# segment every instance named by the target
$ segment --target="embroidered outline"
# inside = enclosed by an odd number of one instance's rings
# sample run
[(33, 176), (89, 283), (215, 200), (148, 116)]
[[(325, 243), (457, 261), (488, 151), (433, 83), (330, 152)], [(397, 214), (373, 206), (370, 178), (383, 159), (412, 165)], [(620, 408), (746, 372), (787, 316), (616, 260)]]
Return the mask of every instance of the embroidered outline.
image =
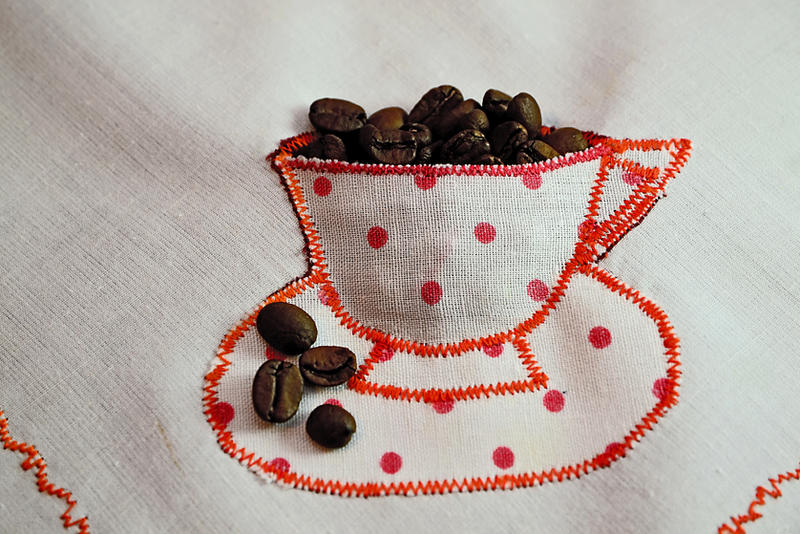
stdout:
[(88, 534), (90, 526), (86, 516), (73, 520), (71, 514), (78, 501), (72, 497), (72, 493), (64, 488), (55, 486), (50, 480), (46, 471), (47, 465), (40, 453), (33, 445), (23, 442), (18, 442), (11, 437), (7, 419), (2, 409), (0, 409), (0, 440), (3, 444), (3, 449), (14, 451), (28, 457), (20, 464), (24, 472), (36, 467), (35, 475), (38, 488), (40, 493), (47, 493), (65, 501), (68, 506), (61, 516), (65, 530), (76, 526), (81, 534)]
[(750, 522), (754, 522), (763, 517), (763, 513), (759, 512), (757, 508), (765, 506), (767, 502), (764, 497), (768, 496), (775, 500), (779, 499), (783, 495), (778, 486), (788, 481), (800, 480), (800, 466), (797, 469), (788, 471), (780, 474), (775, 478), (768, 479), (770, 489), (764, 486), (757, 486), (754, 498), (748, 507), (746, 514), (730, 517), (731, 523), (723, 523), (718, 529), (718, 534), (744, 534), (747, 532), (742, 525)]

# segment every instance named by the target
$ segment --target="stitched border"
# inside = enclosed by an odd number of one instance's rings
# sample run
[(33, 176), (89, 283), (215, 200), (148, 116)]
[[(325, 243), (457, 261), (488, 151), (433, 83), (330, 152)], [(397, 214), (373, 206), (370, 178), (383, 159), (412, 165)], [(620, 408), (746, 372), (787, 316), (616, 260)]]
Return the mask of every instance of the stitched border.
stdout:
[[(529, 176), (556, 169), (578, 162), (601, 158), (600, 171), (591, 190), (587, 214), (583, 222), (591, 229), (576, 242), (573, 256), (569, 259), (547, 299), (531, 317), (504, 332), (477, 339), (468, 338), (457, 342), (430, 344), (395, 337), (360, 323), (346, 311), (335, 290), (330, 292), (329, 304), (340, 323), (356, 335), (376, 343), (384, 343), (394, 350), (425, 356), (459, 355), (497, 342), (514, 342), (518, 328), (528, 333), (542, 323), (563, 295), (570, 272), (577, 266), (594, 262), (643, 219), (655, 203), (669, 180), (673, 178), (688, 159), (691, 147), (690, 140), (616, 140), (590, 132), (583, 133), (591, 145), (587, 150), (534, 164), (499, 166), (473, 165), (395, 165), (352, 163), (292, 157), (294, 151), (310, 143), (317, 136), (312, 131), (281, 141), (278, 149), (266, 158), (282, 177), (299, 220), (308, 249), (311, 275), (322, 280), (328, 289), (333, 289), (319, 233), (315, 227), (300, 183), (295, 174), (294, 169), (309, 169), (325, 173), (364, 172), (376, 175), (391, 175), (419, 173), (431, 176), (488, 174), (494, 176)], [(596, 222), (609, 169), (619, 166), (643, 178), (622, 205), (603, 222)], [(619, 156), (627, 150), (660, 150), (666, 148), (671, 149), (672, 162), (664, 171), (629, 161), (620, 161)], [(362, 390), (391, 397), (414, 398), (431, 394), (440, 399), (442, 392), (405, 392), (382, 386), (359, 382), (366, 375), (362, 373), (353, 384)], [(531, 376), (531, 380), (515, 384), (505, 383), (513, 391), (521, 391), (546, 384), (546, 376), (542, 379)], [(543, 126), (542, 133), (547, 134), (551, 128)]]
[(316, 285), (313, 275), (297, 280), (271, 295), (253, 310), (236, 326), (229, 331), (220, 344), (212, 370), (206, 375), (203, 402), (206, 416), (217, 436), (217, 440), (223, 450), (243, 465), (280, 483), (313, 491), (338, 495), (368, 497), (394, 494), (401, 495), (436, 494), (465, 491), (478, 491), (526, 487), (575, 478), (607, 466), (625, 455), (658, 421), (677, 402), (680, 377), (679, 342), (665, 312), (655, 304), (596, 265), (576, 265), (574, 271), (591, 277), (635, 304), (649, 318), (655, 322), (667, 356), (667, 379), (664, 396), (623, 439), (619, 447), (599, 454), (578, 464), (531, 473), (430, 481), (378, 483), (356, 483), (310, 477), (272, 465), (262, 457), (256, 457), (255, 453), (237, 445), (224, 422), (217, 420), (215, 407), (219, 401), (217, 388), (232, 362), (227, 358), (234, 350), (236, 344), (255, 323), (255, 318), (262, 307), (268, 303), (291, 298)]
[(735, 516), (731, 516), (731, 523), (724, 523), (718, 529), (718, 534), (745, 534), (746, 530), (742, 525), (747, 523), (756, 521), (764, 515), (756, 509), (767, 505), (765, 497), (770, 496), (774, 501), (781, 497), (782, 493), (778, 486), (788, 481), (800, 480), (800, 466), (797, 469), (788, 471), (768, 480), (770, 486), (757, 486), (755, 496), (748, 508), (746, 514)]
[(22, 470), (27, 471), (35, 467), (36, 482), (40, 492), (55, 496), (65, 501), (68, 507), (60, 517), (63, 521), (63, 525), (65, 529), (76, 527), (81, 534), (89, 534), (89, 527), (88, 517), (73, 520), (71, 515), (72, 511), (77, 504), (77, 500), (72, 497), (72, 493), (62, 487), (58, 487), (51, 483), (46, 471), (47, 465), (38, 450), (32, 445), (14, 440), (10, 434), (7, 420), (2, 409), (0, 409), (0, 440), (3, 444), (3, 449), (12, 450), (28, 457), (21, 463)]

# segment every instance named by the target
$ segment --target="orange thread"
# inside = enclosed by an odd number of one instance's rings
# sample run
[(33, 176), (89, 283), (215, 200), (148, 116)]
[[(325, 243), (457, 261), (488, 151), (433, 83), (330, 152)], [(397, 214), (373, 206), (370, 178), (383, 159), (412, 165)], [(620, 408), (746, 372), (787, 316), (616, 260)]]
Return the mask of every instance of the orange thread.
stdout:
[(800, 480), (800, 468), (786, 472), (768, 480), (769, 487), (761, 486), (757, 486), (754, 500), (750, 504), (746, 514), (737, 516), (731, 516), (731, 524), (725, 523), (718, 528), (718, 534), (745, 534), (746, 531), (742, 525), (755, 521), (764, 515), (756, 509), (766, 505), (766, 497), (768, 496), (775, 500), (781, 497), (782, 493), (778, 486), (788, 481), (795, 480)]
[(7, 419), (0, 409), (0, 440), (3, 444), (4, 449), (15, 451), (28, 456), (21, 464), (22, 469), (26, 471), (36, 467), (35, 474), (39, 492), (53, 495), (67, 503), (67, 508), (60, 517), (63, 521), (63, 525), (65, 529), (76, 527), (81, 534), (89, 534), (89, 525), (87, 517), (73, 520), (71, 515), (72, 511), (77, 504), (77, 500), (73, 498), (71, 493), (65, 489), (57, 486), (50, 482), (46, 471), (47, 465), (37, 449), (32, 445), (12, 439), (8, 427)]

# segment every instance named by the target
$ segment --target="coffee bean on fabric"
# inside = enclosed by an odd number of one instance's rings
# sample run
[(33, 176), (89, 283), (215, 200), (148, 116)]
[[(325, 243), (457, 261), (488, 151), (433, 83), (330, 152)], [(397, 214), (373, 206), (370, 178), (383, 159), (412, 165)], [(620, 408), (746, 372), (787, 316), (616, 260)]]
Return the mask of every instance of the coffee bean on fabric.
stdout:
[(463, 101), (463, 94), (456, 88), (449, 85), (442, 85), (429, 90), (412, 109), (409, 113), (408, 118), (408, 122), (421, 122), (429, 125), (438, 119), (441, 114)]
[(262, 420), (270, 422), (285, 422), (294, 416), (297, 411), (303, 394), (303, 379), (298, 367), (291, 362), (278, 360), (268, 360), (258, 370), (253, 381), (252, 392), (252, 398), (255, 411)]
[(257, 330), (267, 343), (282, 353), (292, 355), (303, 353), (311, 347), (317, 338), (317, 327), (310, 315), (297, 306), (284, 302), (273, 302), (263, 307), (258, 314), (256, 321)]
[(416, 140), (418, 149), (425, 146), (430, 145), (433, 140), (432, 132), (427, 125), (420, 123), (408, 123), (399, 128), (402, 130), (408, 131), (412, 133)]
[(342, 139), (333, 134), (325, 134), (319, 139), (322, 147), (323, 158), (343, 161), (347, 161), (347, 153), (345, 145)]
[(516, 163), (535, 163), (560, 156), (558, 152), (550, 146), (542, 141), (537, 139), (529, 139), (518, 148), (516, 159)]
[(381, 131), (372, 125), (368, 125), (361, 129), (360, 140), (362, 146), (373, 159), (379, 162), (389, 164), (405, 164), (410, 163), (415, 159), (417, 146), (414, 134), (404, 130), (393, 130)]
[(346, 382), (356, 373), (356, 357), (354, 353), (345, 347), (331, 346), (316, 346), (301, 354), (298, 363), (301, 373), (307, 382), (321, 386), (335, 386)]
[(435, 136), (439, 138), (448, 138), (460, 130), (458, 126), (460, 122), (466, 115), (479, 108), (478, 102), (472, 99), (468, 99), (461, 102), (440, 113), (438, 119), (431, 122), (431, 128)]
[(496, 126), (491, 133), (491, 141), (492, 153), (507, 162), (513, 162), (512, 158), (520, 146), (528, 140), (528, 131), (521, 123), (514, 121), (507, 121)]
[(482, 108), (491, 121), (496, 123), (501, 122), (506, 115), (507, 108), (512, 99), (511, 96), (501, 91), (494, 89), (488, 89), (483, 97)]
[(388, 130), (400, 129), (405, 124), (407, 117), (407, 113), (401, 107), (387, 107), (375, 112), (367, 119), (367, 123), (371, 124), (379, 129), (383, 131)]
[(469, 113), (461, 117), (458, 124), (458, 130), (466, 130), (473, 129), (481, 131), (485, 133), (489, 130), (490, 124), (489, 119), (484, 111), (480, 109), (474, 109)]
[(507, 118), (523, 125), (531, 138), (538, 137), (541, 129), (541, 113), (537, 102), (530, 94), (523, 92), (516, 95), (507, 106)]
[(455, 163), (466, 163), (474, 161), (485, 154), (490, 152), (490, 145), (484, 134), (478, 130), (463, 130), (452, 137), (443, 144), (441, 151), (441, 156), (445, 161)]
[(323, 98), (315, 101), (310, 105), (309, 118), (310, 122), (318, 129), (322, 131), (336, 133), (343, 133), (357, 130), (366, 124), (366, 114), (364, 109), (360, 106), (352, 102), (346, 100), (333, 98)]
[(481, 156), (472, 163), (483, 165), (502, 165), (503, 161), (498, 157), (492, 154), (487, 153)]
[(306, 423), (306, 430), (310, 438), (319, 445), (328, 448), (339, 448), (348, 444), (356, 430), (356, 422), (352, 415), (342, 407), (331, 404), (323, 404), (314, 409), (309, 416)]
[(563, 127), (557, 129), (553, 132), (543, 138), (543, 141), (549, 145), (560, 154), (565, 154), (571, 152), (576, 152), (588, 148), (588, 142), (581, 131), (575, 128), (569, 127)]

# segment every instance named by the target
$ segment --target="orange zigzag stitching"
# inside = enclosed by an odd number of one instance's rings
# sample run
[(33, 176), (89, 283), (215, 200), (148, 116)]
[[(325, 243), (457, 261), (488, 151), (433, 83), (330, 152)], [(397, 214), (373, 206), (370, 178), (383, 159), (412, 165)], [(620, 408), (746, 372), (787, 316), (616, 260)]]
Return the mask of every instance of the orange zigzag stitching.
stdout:
[(607, 467), (621, 457), (639, 441), (678, 400), (680, 370), (679, 351), (680, 345), (665, 312), (638, 292), (595, 265), (579, 265), (578, 271), (597, 280), (613, 291), (634, 302), (645, 315), (655, 322), (668, 356), (666, 394), (624, 438), (620, 447), (599, 454), (578, 464), (547, 470), (541, 472), (456, 480), (379, 483), (354, 483), (314, 478), (275, 467), (234, 442), (232, 434), (221, 421), (216, 420), (215, 407), (218, 401), (217, 388), (232, 362), (224, 357), (233, 352), (236, 343), (253, 324), (258, 310), (267, 303), (296, 294), (298, 290), (313, 284), (311, 278), (293, 282), (270, 297), (250, 314), (222, 340), (218, 352), (219, 363), (206, 375), (204, 403), (206, 416), (218, 437), (217, 441), (225, 452), (241, 463), (284, 484), (320, 493), (365, 497), (395, 494), (401, 495), (440, 494), (456, 491), (480, 491), (526, 487), (568, 479), (577, 478), (594, 470)]
[(744, 534), (747, 532), (742, 525), (755, 521), (764, 515), (756, 509), (766, 505), (766, 497), (768, 496), (775, 500), (781, 497), (782, 493), (778, 486), (788, 481), (795, 480), (800, 480), (800, 467), (795, 470), (780, 474), (775, 478), (769, 478), (769, 488), (762, 486), (757, 486), (754, 500), (751, 503), (748, 508), (747, 514), (736, 516), (731, 516), (732, 524), (725, 523), (718, 528), (718, 534)]
[(56, 497), (63, 500), (67, 503), (67, 508), (60, 517), (63, 521), (64, 529), (78, 527), (80, 534), (89, 534), (88, 517), (73, 520), (70, 514), (77, 504), (77, 500), (73, 498), (71, 493), (65, 489), (57, 486), (50, 482), (46, 471), (47, 465), (37, 449), (32, 445), (14, 440), (10, 435), (7, 420), (2, 409), (0, 411), (0, 440), (3, 444), (3, 448), (21, 453), (28, 456), (21, 464), (22, 469), (26, 471), (36, 467), (35, 474), (39, 491)]

